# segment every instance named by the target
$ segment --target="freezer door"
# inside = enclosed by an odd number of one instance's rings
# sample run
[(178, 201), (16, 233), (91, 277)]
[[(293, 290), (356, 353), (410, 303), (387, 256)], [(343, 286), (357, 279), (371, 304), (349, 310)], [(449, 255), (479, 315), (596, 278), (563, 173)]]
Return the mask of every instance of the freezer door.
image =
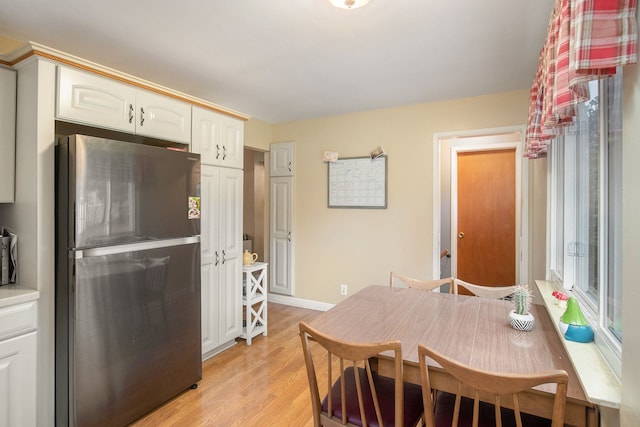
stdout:
[(69, 248), (81, 248), (103, 246), (141, 241), (196, 235), (200, 235), (200, 159), (199, 154), (180, 152), (158, 147), (80, 135), (73, 135), (59, 143), (59, 156), (59, 206), (68, 208), (67, 227)]
[(200, 299), (200, 243), (104, 255), (87, 256), (69, 261), (75, 264), (76, 280), (69, 293), (70, 330), (69, 375), (70, 387), (69, 406), (78, 426), (105, 426), (126, 425), (201, 380)]

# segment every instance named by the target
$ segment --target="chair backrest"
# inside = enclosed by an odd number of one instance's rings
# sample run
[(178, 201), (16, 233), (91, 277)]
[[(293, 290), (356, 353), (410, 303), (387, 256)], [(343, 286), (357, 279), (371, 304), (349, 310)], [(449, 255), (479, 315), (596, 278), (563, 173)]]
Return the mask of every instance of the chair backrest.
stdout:
[(389, 285), (392, 287), (407, 287), (430, 291), (448, 283), (449, 287), (449, 292), (452, 292), (454, 279), (451, 277), (443, 279), (425, 280), (416, 279), (394, 272), (390, 273)]
[[(314, 329), (304, 322), (300, 322), (299, 327), (307, 373), (310, 388), (315, 426), (338, 425), (350, 425), (349, 418), (354, 417), (362, 421), (362, 425), (367, 426), (375, 417), (379, 425), (403, 426), (403, 372), (400, 340), (381, 343), (350, 343), (335, 339)], [(395, 362), (395, 380), (389, 378), (391, 390), (377, 390), (374, 378), (377, 374), (371, 370), (369, 359), (385, 351), (392, 351)], [(321, 394), (319, 386), (326, 392)], [(322, 358), (318, 353), (324, 353)]]
[[(513, 412), (517, 426), (522, 427), (522, 417), (517, 394), (539, 385), (553, 383), (557, 385), (551, 417), (552, 427), (563, 427), (566, 402), (568, 375), (566, 371), (560, 370), (535, 374), (520, 375), (516, 374), (498, 373), (474, 369), (428, 348), (420, 343), (418, 347), (420, 369), (423, 391), (423, 396), (426, 426), (431, 427), (435, 426), (433, 396), (426, 357), (429, 357), (440, 365), (444, 371), (454, 377), (458, 384), (453, 413), (452, 426), (457, 426), (460, 414), (461, 398), (462, 393), (473, 397), (473, 426), (478, 427), (479, 409), (479, 399), (490, 401), (495, 407), (495, 426), (502, 427), (502, 422), (500, 396), (512, 395)], [(443, 408), (438, 408), (439, 413)]]
[(453, 294), (459, 294), (459, 287), (463, 287), (474, 295), (479, 297), (500, 299), (509, 296), (514, 292), (516, 287), (515, 285), (498, 287), (478, 285), (469, 283), (458, 279), (453, 279)]

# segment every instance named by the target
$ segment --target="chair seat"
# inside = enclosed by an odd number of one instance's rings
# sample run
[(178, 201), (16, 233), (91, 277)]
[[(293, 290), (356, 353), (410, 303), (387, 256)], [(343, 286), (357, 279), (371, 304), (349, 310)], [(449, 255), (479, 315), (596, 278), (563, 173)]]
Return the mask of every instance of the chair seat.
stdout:
[[(451, 427), (456, 395), (444, 392), (437, 392), (435, 407), (435, 427)], [(479, 427), (495, 427), (496, 423), (494, 405), (480, 401), (479, 408)], [(458, 426), (463, 427), (472, 426), (473, 416), (473, 399), (462, 397)], [(523, 427), (551, 426), (551, 420), (521, 412)], [(516, 427), (514, 412), (507, 408), (501, 408), (502, 427)]]
[[(384, 426), (394, 426), (394, 379), (373, 373), (373, 379), (377, 393)], [(404, 425), (409, 426), (415, 426), (422, 415), (423, 409), (421, 386), (404, 382)], [(354, 368), (350, 367), (345, 370), (346, 390), (347, 398), (346, 407), (348, 423), (362, 427), (361, 417), (357, 398)], [(369, 425), (373, 427), (379, 427), (372, 396), (368, 381), (366, 371), (358, 367), (358, 374), (362, 389), (366, 417)], [(341, 393), (340, 378), (332, 385), (332, 401), (333, 417), (342, 418), (341, 401)], [(328, 396), (322, 400), (322, 411), (326, 413), (328, 409)]]

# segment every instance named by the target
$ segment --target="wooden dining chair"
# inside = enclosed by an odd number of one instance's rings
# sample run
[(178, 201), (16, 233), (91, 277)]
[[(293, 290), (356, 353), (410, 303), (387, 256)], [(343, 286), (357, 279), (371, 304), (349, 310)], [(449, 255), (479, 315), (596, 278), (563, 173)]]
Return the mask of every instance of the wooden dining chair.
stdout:
[(427, 280), (422, 280), (409, 277), (395, 272), (390, 273), (389, 285), (392, 287), (407, 287), (430, 291), (435, 289), (443, 285), (449, 285), (449, 292), (452, 292), (454, 279), (451, 277), (443, 279)]
[[(379, 343), (353, 343), (337, 340), (313, 328), (304, 322), (300, 322), (299, 327), (311, 395), (314, 426), (416, 426), (422, 419), (422, 395), (420, 386), (403, 382), (403, 364), (400, 341), (394, 341)], [(395, 379), (379, 375), (371, 369), (369, 359), (377, 356), (382, 352), (392, 352), (395, 368)]]
[[(427, 427), (444, 426), (519, 426), (533, 426), (550, 425), (554, 427), (563, 427), (564, 421), (568, 376), (567, 371), (559, 370), (536, 374), (513, 374), (490, 372), (472, 368), (419, 344), (418, 350), (424, 405), (424, 417)], [(551, 383), (557, 384), (552, 412), (549, 419), (520, 412), (518, 394), (539, 385)], [(451, 375), (457, 383), (457, 394), (440, 392), (431, 393), (432, 389), (426, 357), (439, 364), (443, 370)], [(501, 405), (501, 398), (511, 396), (507, 405), (514, 408), (509, 410)], [(463, 397), (463, 393), (474, 398)]]
[(472, 293), (474, 295), (479, 297), (499, 299), (504, 298), (514, 293), (516, 285), (496, 287), (472, 284), (458, 279), (453, 279), (453, 294), (459, 294), (459, 288), (461, 287)]

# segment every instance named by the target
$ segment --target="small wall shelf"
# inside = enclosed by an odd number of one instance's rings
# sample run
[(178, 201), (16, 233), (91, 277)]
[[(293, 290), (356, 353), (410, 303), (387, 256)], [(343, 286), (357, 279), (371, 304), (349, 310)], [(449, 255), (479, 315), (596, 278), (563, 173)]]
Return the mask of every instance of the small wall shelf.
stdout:
[(252, 264), (243, 266), (243, 307), (245, 311), (245, 318), (243, 321), (243, 331), (241, 338), (245, 339), (247, 345), (251, 345), (252, 338), (260, 334), (267, 337), (267, 263), (259, 262)]

